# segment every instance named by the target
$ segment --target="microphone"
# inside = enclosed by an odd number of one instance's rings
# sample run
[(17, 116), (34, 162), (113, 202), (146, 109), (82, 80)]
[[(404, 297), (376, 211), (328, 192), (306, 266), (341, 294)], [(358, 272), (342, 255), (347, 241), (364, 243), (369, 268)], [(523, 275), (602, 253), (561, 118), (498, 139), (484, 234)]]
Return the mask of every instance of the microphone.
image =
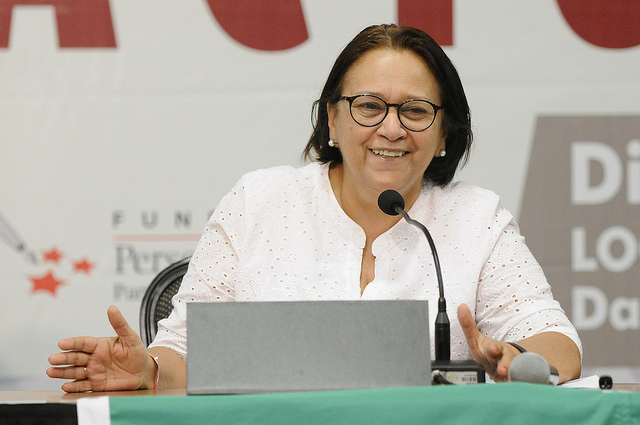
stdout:
[(557, 370), (553, 367), (539, 354), (531, 352), (524, 352), (515, 357), (509, 366), (508, 377), (510, 382), (517, 382), (541, 384), (548, 385), (557, 385), (559, 381), (559, 375)]
[(393, 216), (401, 214), (408, 223), (417, 227), (423, 232), (427, 239), (431, 250), (439, 288), (438, 311), (435, 323), (435, 361), (432, 368), (432, 377), (434, 382), (449, 384), (455, 383), (462, 384), (485, 382), (484, 369), (474, 361), (450, 361), (450, 322), (446, 310), (446, 300), (444, 294), (444, 287), (441, 268), (435, 244), (427, 228), (421, 223), (410, 218), (404, 209), (405, 203), (402, 195), (393, 189), (389, 189), (380, 194), (378, 200), (378, 206), (385, 213)]
[(446, 300), (444, 296), (444, 288), (440, 264), (435, 245), (431, 236), (427, 228), (420, 223), (410, 218), (404, 209), (405, 205), (403, 196), (392, 188), (381, 193), (378, 199), (378, 207), (385, 213), (389, 215), (396, 215), (401, 214), (407, 222), (419, 228), (425, 235), (430, 246), (436, 272), (439, 289), (438, 310), (435, 325), (435, 354), (436, 360), (441, 360), (446, 361), (450, 360), (450, 323), (446, 309)]

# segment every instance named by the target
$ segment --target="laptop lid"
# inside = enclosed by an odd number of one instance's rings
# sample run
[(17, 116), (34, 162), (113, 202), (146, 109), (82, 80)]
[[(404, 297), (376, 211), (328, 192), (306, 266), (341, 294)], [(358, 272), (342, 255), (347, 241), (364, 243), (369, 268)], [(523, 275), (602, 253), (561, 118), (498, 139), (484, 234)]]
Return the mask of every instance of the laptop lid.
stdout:
[(187, 390), (188, 394), (221, 394), (329, 390), (419, 386), (431, 385), (431, 372), (428, 305), (427, 301), (405, 300), (388, 301), (325, 301), (189, 303), (187, 309)]

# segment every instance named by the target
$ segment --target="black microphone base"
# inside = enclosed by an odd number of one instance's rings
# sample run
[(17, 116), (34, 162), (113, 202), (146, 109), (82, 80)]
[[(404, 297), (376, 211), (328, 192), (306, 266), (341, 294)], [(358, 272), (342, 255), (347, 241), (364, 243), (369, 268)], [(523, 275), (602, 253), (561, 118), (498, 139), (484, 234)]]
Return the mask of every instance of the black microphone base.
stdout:
[(432, 362), (431, 368), (432, 370), (432, 384), (436, 385), (441, 384), (450, 384), (463, 385), (470, 384), (485, 383), (485, 372), (484, 368), (474, 361), (470, 360), (453, 361), (449, 360), (447, 361), (437, 360)]

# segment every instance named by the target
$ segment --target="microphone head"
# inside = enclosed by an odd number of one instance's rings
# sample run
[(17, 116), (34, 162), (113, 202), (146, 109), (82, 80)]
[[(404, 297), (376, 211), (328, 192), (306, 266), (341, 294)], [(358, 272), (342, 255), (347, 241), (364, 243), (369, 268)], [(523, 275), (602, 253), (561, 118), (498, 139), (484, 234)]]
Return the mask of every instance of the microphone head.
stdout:
[(509, 366), (508, 375), (509, 381), (514, 382), (545, 384), (550, 384), (551, 370), (549, 363), (540, 355), (532, 352), (525, 352), (515, 357)]
[(400, 214), (395, 210), (398, 206), (402, 209), (404, 209), (405, 205), (404, 199), (400, 193), (392, 189), (388, 189), (383, 192), (379, 195), (378, 201), (378, 205), (381, 210), (385, 213), (389, 215), (396, 215)]

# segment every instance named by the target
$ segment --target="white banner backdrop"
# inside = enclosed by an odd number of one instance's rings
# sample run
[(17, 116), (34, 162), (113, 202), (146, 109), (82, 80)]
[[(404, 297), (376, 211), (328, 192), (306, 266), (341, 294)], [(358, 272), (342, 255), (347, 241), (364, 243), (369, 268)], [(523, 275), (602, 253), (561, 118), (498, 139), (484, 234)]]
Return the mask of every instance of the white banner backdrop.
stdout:
[[(470, 101), (476, 139), (470, 162), (459, 177), (498, 192), (509, 209), (519, 216), (537, 119), (541, 116), (581, 116), (640, 115), (640, 51), (637, 28), (624, 27), (626, 20), (640, 18), (635, 1), (455, 1), (335, 0), (277, 1), (256, 10), (257, 16), (273, 7), (299, 7), (307, 37), (287, 48), (261, 48), (249, 47), (231, 36), (228, 31), (244, 31), (242, 24), (234, 27), (213, 12), (234, 2), (209, 0), (95, 0), (110, 12), (99, 28), (113, 29), (112, 47), (87, 46), (92, 27), (71, 34), (62, 18), (88, 0), (0, 0), (0, 287), (3, 293), (0, 303), (0, 389), (50, 389), (61, 385), (46, 378), (47, 358), (61, 338), (78, 334), (111, 335), (105, 308), (116, 303), (135, 328), (143, 291), (158, 271), (191, 252), (212, 209), (242, 174), (253, 169), (285, 164), (302, 165), (300, 156), (311, 132), (311, 108), (339, 51), (361, 29), (373, 23), (398, 22), (401, 8), (431, 6), (450, 21), (451, 42), (442, 43), (459, 70)], [(637, 365), (615, 361), (616, 368), (589, 362), (589, 351), (615, 351), (586, 339), (586, 371), (606, 371), (619, 380), (636, 380)], [(640, 323), (622, 351), (640, 349), (636, 334)], [(569, 10), (579, 3), (598, 12), (572, 15)], [(629, 213), (639, 217), (636, 205), (629, 205)], [(452, 13), (441, 12), (453, 3)], [(587, 24), (595, 31), (580, 30)], [(109, 31), (99, 40), (109, 40)]]

